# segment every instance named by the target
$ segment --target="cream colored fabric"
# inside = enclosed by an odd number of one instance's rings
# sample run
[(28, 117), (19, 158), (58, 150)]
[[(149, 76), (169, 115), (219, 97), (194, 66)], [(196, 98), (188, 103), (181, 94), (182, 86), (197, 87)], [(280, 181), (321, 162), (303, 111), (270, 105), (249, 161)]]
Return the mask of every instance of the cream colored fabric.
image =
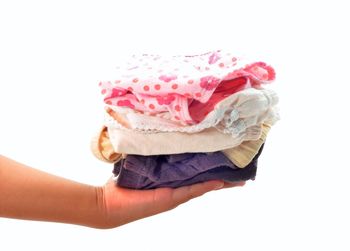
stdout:
[[(271, 126), (267, 124), (263, 124), (260, 136), (260, 138), (256, 140), (244, 141), (239, 145), (235, 147), (223, 150), (223, 153), (238, 167), (242, 168), (248, 165), (254, 157), (262, 145), (265, 141)], [(127, 154), (116, 153), (110, 141), (109, 135), (106, 127), (103, 127), (100, 132), (97, 136), (93, 138), (91, 146), (92, 151), (97, 158), (103, 161), (110, 163), (114, 163), (119, 161), (127, 156)]]
[(271, 127), (271, 126), (267, 124), (263, 124), (262, 131), (260, 138), (258, 140), (242, 142), (239, 146), (233, 148), (227, 149), (222, 151), (236, 166), (242, 168), (248, 165), (252, 160), (259, 150), (262, 145), (265, 141), (268, 133)]
[(106, 127), (103, 127), (98, 134), (94, 137), (93, 138), (91, 142), (91, 150), (95, 157), (99, 159), (100, 160), (110, 163), (118, 162), (122, 157), (122, 154), (118, 153), (115, 152), (112, 145), (111, 144), (108, 133)]
[(115, 128), (108, 128), (108, 132), (112, 146), (116, 152), (129, 154), (146, 155), (151, 155), (174, 154), (190, 152), (213, 152), (231, 148), (239, 145), (244, 141), (251, 140), (255, 140), (259, 139), (262, 131), (261, 125), (254, 125), (234, 136), (220, 132), (214, 128), (209, 128), (195, 134), (176, 132), (149, 133), (145, 134), (140, 132), (134, 131), (123, 130)]

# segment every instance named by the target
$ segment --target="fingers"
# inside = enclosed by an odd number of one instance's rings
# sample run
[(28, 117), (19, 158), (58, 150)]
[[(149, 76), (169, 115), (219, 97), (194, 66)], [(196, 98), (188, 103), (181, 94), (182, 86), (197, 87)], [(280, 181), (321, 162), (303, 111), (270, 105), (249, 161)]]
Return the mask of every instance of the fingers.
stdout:
[(158, 206), (153, 208), (157, 208), (163, 211), (171, 209), (194, 198), (198, 197), (210, 191), (217, 190), (224, 188), (230, 188), (238, 186), (244, 186), (246, 181), (234, 182), (226, 182), (218, 180), (212, 180), (214, 181), (209, 181), (187, 186), (180, 187), (175, 189), (167, 188), (160, 188), (152, 190), (146, 192), (152, 193), (153, 199), (153, 204)]
[(159, 188), (152, 190), (147, 191), (143, 191), (144, 193), (144, 198), (146, 198), (146, 195), (152, 195), (152, 200), (151, 198), (152, 203), (149, 208), (149, 211), (143, 211), (147, 214), (150, 215), (170, 210), (183, 203), (191, 199), (202, 195), (210, 191), (219, 189), (224, 186), (224, 181), (209, 181), (207, 182), (200, 183), (189, 186), (186, 186), (174, 189), (170, 188)]
[(244, 186), (246, 182), (244, 181), (241, 181), (237, 182), (225, 182), (224, 186), (222, 187), (225, 188), (230, 188), (235, 187)]
[(202, 195), (208, 192), (213, 190), (217, 190), (223, 188), (224, 184), (224, 182), (222, 181), (218, 181), (214, 180), (216, 181), (210, 181), (196, 184), (189, 186), (182, 187), (175, 189), (174, 188), (172, 199), (174, 204), (177, 205), (181, 204), (185, 202), (190, 201), (189, 200)]
[(224, 188), (230, 188), (239, 186), (243, 186), (245, 185), (245, 181), (235, 182), (227, 182), (215, 180), (216, 181), (210, 181), (197, 184), (189, 186), (182, 187), (175, 189), (174, 188), (172, 199), (175, 207), (180, 204), (184, 203), (192, 199), (200, 196), (210, 191), (217, 190)]

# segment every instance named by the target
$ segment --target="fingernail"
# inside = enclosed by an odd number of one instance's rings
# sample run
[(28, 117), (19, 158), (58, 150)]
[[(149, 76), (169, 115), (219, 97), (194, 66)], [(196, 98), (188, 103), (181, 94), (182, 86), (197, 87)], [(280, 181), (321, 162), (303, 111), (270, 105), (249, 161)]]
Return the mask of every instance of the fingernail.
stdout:
[(223, 188), (224, 184), (223, 182), (218, 184), (214, 187), (214, 190), (218, 190), (222, 188)]

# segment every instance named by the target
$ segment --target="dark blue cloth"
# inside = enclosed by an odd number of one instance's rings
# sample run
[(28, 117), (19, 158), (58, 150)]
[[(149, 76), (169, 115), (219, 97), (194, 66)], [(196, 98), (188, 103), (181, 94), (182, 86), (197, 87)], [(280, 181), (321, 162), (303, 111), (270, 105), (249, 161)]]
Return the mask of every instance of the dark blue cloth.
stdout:
[(136, 155), (129, 155), (124, 159), (114, 164), (114, 168), (113, 172), (116, 177), (117, 175), (116, 184), (122, 187), (136, 189), (151, 189), (161, 187), (170, 187), (174, 188), (211, 180), (223, 180), (227, 182), (245, 181), (250, 179), (254, 180), (256, 175), (258, 159), (263, 149), (263, 144), (254, 158), (245, 168), (238, 168), (220, 151), (212, 153), (188, 153), (169, 155), (146, 156)]

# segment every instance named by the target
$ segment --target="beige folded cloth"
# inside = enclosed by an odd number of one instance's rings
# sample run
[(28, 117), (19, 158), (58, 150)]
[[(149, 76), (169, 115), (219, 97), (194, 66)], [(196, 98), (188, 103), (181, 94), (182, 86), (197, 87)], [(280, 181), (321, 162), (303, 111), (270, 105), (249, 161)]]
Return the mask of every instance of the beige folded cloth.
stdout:
[[(260, 134), (260, 138), (256, 140), (245, 141), (238, 145), (238, 146), (223, 150), (222, 152), (238, 167), (242, 168), (248, 165), (254, 157), (266, 139), (266, 137), (271, 127), (271, 126), (267, 124), (263, 124), (262, 129)], [(123, 158), (125, 158), (127, 154), (123, 153), (116, 153), (111, 142), (107, 127), (103, 127), (97, 135), (93, 139), (91, 142), (91, 149), (94, 155), (99, 159), (106, 162), (110, 163), (114, 163), (119, 161)], [(168, 134), (174, 134), (173, 132)]]
[(91, 143), (91, 150), (95, 157), (99, 159), (100, 160), (110, 163), (118, 162), (122, 157), (122, 153), (116, 153), (113, 148), (111, 144), (107, 130), (107, 127), (102, 127), (102, 128), (98, 133), (97, 135), (92, 138)]
[(262, 131), (260, 138), (258, 140), (250, 141), (246, 141), (241, 144), (238, 146), (230, 149), (226, 149), (222, 151), (236, 166), (242, 168), (246, 166), (250, 163), (257, 153), (262, 145), (265, 141), (268, 133), (271, 127), (271, 126), (267, 124), (263, 124)]

